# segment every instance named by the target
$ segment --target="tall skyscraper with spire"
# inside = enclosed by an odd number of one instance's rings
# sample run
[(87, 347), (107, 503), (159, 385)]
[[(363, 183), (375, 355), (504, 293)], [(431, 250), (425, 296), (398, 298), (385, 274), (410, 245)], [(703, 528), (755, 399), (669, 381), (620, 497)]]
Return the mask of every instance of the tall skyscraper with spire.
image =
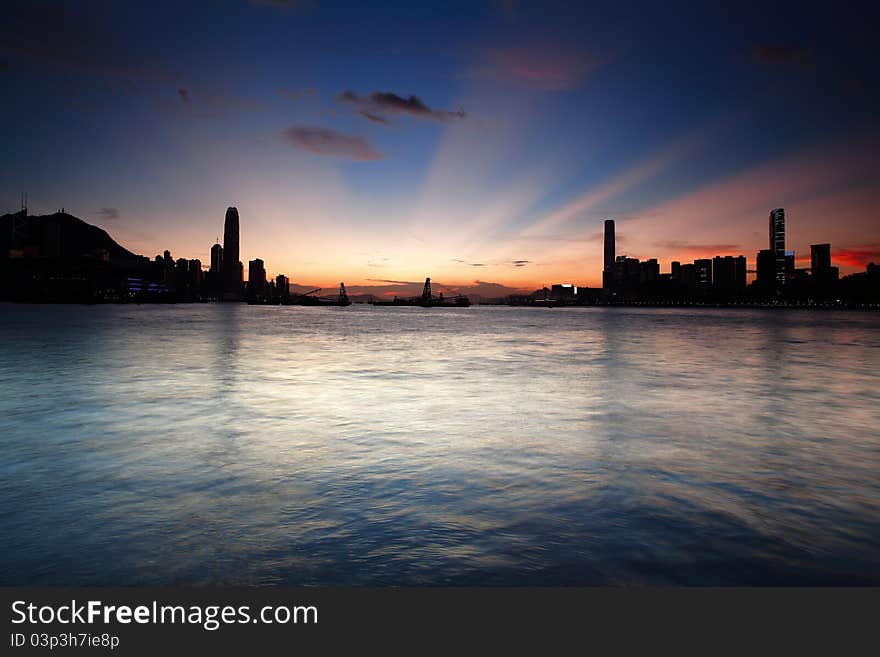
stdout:
[(615, 223), (613, 219), (609, 219), (604, 221), (604, 255), (603, 278), (603, 288), (609, 291), (613, 286), (613, 272), (616, 253), (615, 242)]
[(774, 257), (775, 294), (782, 297), (787, 277), (785, 243), (785, 213), (783, 208), (778, 208), (771, 211), (769, 218), (769, 248), (772, 252)]
[(224, 298), (234, 300), (239, 297), (242, 277), (239, 248), (239, 215), (236, 207), (229, 207), (226, 212), (224, 227), (224, 239), (222, 255), (222, 274), (224, 282)]

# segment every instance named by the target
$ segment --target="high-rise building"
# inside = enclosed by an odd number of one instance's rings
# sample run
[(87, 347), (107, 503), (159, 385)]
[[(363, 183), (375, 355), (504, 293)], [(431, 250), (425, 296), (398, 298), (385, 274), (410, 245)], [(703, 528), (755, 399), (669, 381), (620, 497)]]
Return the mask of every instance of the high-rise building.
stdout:
[(713, 274), (712, 287), (717, 295), (727, 297), (739, 295), (746, 290), (746, 258), (742, 256), (715, 256), (713, 260)]
[(603, 275), (603, 289), (610, 290), (613, 286), (613, 273), (616, 254), (615, 243), (615, 223), (613, 219), (609, 219), (604, 221), (604, 252)]
[(216, 275), (222, 270), (223, 247), (219, 243), (215, 243), (211, 248), (211, 262), (210, 271)]
[(276, 275), (276, 284), (275, 286), (276, 294), (282, 299), (289, 297), (289, 291), (290, 285), (289, 278), (282, 274)]
[(839, 275), (839, 271), (837, 267), (832, 267), (831, 262), (830, 244), (817, 244), (811, 245), (811, 285), (813, 297), (821, 299), (827, 298), (832, 296), (837, 285)]
[(200, 259), (191, 259), (189, 262), (189, 279), (188, 283), (191, 294), (195, 295), (198, 294), (201, 288), (202, 278), (202, 267)]
[(777, 296), (781, 296), (784, 291), (785, 284), (787, 277), (786, 267), (785, 236), (785, 213), (783, 208), (778, 208), (771, 211), (769, 218), (769, 249), (774, 253), (774, 268), (775, 292)]
[(248, 280), (248, 293), (253, 296), (259, 296), (265, 294), (266, 280), (266, 271), (264, 266), (264, 262), (261, 258), (249, 261)]
[(680, 280), (681, 276), (681, 270), (682, 264), (678, 261), (671, 261), (671, 278), (675, 280)]
[(768, 249), (763, 249), (756, 254), (756, 281), (762, 297), (766, 297), (775, 295), (776, 283), (775, 266), (775, 256), (772, 250)]
[(739, 293), (745, 292), (747, 285), (747, 259), (743, 254), (734, 258), (734, 281), (735, 291)]
[(827, 244), (815, 244), (811, 245), (811, 272), (814, 276), (819, 272), (823, 272), (831, 268), (830, 244), (826, 243)]
[(648, 260), (640, 262), (640, 284), (652, 283), (658, 280), (660, 272), (659, 264), (657, 259), (653, 258)]
[(224, 227), (224, 237), (222, 267), (224, 282), (224, 298), (232, 300), (238, 299), (240, 292), (242, 269), (240, 261), (239, 244), (239, 217), (237, 208), (229, 207), (226, 212)]
[(708, 259), (696, 259), (694, 263), (695, 284), (698, 292), (703, 294), (707, 293), (712, 284), (712, 260)]

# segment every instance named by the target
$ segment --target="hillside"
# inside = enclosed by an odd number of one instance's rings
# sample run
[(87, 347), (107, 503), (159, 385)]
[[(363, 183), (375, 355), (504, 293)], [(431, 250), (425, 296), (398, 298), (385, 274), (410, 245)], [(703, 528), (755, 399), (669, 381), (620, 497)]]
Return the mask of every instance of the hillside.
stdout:
[(26, 256), (68, 259), (92, 257), (106, 253), (111, 262), (120, 262), (140, 260), (140, 258), (120, 245), (104, 230), (67, 213), (58, 212), (50, 215), (28, 215), (21, 230), (21, 238), (17, 244), (13, 244), (13, 225), (18, 215), (10, 214), (0, 216), (0, 258), (8, 258), (12, 248)]

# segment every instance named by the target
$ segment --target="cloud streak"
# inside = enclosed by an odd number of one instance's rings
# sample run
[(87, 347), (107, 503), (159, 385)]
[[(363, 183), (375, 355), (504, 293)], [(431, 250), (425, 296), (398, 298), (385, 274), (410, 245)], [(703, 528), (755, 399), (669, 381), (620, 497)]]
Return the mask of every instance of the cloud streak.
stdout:
[(716, 254), (740, 250), (743, 247), (739, 244), (723, 243), (693, 243), (685, 241), (676, 240), (657, 241), (653, 244), (658, 248), (681, 252), (712, 253)]
[(368, 120), (372, 122), (384, 125), (390, 125), (390, 121), (383, 117), (379, 115), (370, 112), (366, 110), (361, 110), (357, 113), (362, 116)]
[(869, 262), (880, 263), (880, 243), (871, 243), (847, 248), (835, 249), (832, 253), (834, 262), (856, 268), (864, 268)]
[(770, 45), (754, 45), (751, 52), (753, 62), (760, 64), (765, 64), (769, 65), (778, 64), (806, 64), (811, 60), (812, 52), (810, 48), (778, 46)]
[(295, 125), (286, 129), (282, 134), (283, 139), (296, 147), (322, 156), (337, 157), (342, 157), (358, 161), (373, 161), (383, 159), (383, 155), (378, 151), (363, 137), (356, 135), (351, 135), (327, 128), (308, 126)]
[(108, 221), (117, 220), (120, 216), (120, 212), (117, 208), (111, 207), (104, 207), (97, 210), (96, 214), (101, 220)]
[(551, 44), (529, 44), (529, 45), (490, 49), (486, 51), (486, 62), (468, 71), (467, 77), (514, 83), (524, 86), (547, 91), (559, 91), (575, 88), (589, 75), (605, 63), (605, 57)]
[(285, 88), (279, 88), (279, 94), (291, 100), (299, 100), (305, 97), (311, 96), (315, 94), (315, 90), (310, 88), (301, 90), (293, 90)]
[(360, 108), (359, 114), (374, 122), (387, 124), (391, 122), (382, 114), (406, 114), (417, 118), (441, 121), (448, 121), (464, 119), (467, 115), (463, 109), (455, 111), (440, 110), (431, 108), (418, 97), (414, 95), (405, 97), (389, 92), (373, 92), (368, 97), (361, 96), (355, 92), (348, 90), (340, 94), (336, 99), (340, 102)]

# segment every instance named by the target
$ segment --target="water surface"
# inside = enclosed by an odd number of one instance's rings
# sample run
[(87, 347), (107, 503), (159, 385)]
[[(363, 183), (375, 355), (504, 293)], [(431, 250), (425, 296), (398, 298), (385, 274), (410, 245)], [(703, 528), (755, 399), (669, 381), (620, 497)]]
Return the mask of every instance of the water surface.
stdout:
[(544, 309), (481, 307), (462, 309), (269, 307), (218, 304), (153, 306), (0, 306), (0, 584), (108, 585), (185, 584), (476, 584), (619, 585), (880, 584), (880, 316), (871, 313), (706, 309)]

